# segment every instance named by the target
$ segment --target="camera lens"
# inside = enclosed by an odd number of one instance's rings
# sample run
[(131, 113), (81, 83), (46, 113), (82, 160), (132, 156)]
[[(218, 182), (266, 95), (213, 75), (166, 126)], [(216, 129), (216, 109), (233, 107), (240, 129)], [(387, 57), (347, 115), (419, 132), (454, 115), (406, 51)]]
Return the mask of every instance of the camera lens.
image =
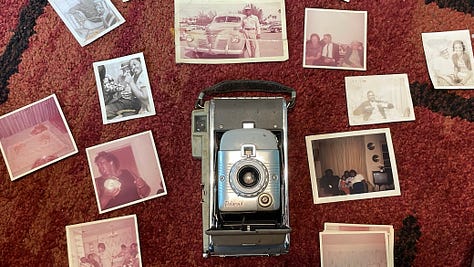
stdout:
[(255, 186), (259, 181), (260, 177), (258, 170), (251, 166), (246, 166), (242, 168), (241, 168), (239, 172), (238, 173), (238, 180), (241, 185), (248, 188)]

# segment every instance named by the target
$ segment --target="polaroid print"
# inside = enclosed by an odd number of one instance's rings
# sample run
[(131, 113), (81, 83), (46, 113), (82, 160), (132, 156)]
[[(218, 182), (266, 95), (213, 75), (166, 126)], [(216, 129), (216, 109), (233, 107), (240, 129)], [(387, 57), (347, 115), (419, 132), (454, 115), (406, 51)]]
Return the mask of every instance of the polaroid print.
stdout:
[(388, 257), (389, 267), (394, 266), (394, 229), (392, 225), (380, 225), (358, 224), (334, 223), (330, 223), (326, 222), (324, 225), (324, 232), (331, 231), (337, 231), (335, 232), (344, 231), (364, 231), (366, 232), (371, 231), (386, 232), (388, 236), (388, 247), (389, 253)]
[(459, 30), (457, 31), (422, 33), (422, 38), (429, 74), (433, 85), (435, 89), (474, 89), (474, 78), (472, 64), (474, 62), (470, 34), (469, 30)]
[(388, 234), (382, 231), (366, 232), (341, 232), (325, 231), (319, 233), (320, 241), (320, 245), (321, 267), (338, 266), (352, 266), (356, 267), (379, 266), (390, 267), (388, 240)]
[(102, 114), (103, 123), (108, 124), (138, 118), (155, 115), (156, 114), (154, 105), (146, 66), (143, 53), (138, 53), (122, 57), (93, 63), (94, 70)]
[(305, 38), (304, 45), (303, 67), (308, 68), (323, 68), (330, 69), (359, 70), (366, 71), (367, 45), (367, 11), (334, 10), (330, 9), (305, 8), (305, 19), (304, 34)]
[(66, 25), (81, 46), (87, 45), (126, 22), (110, 0), (48, 0), (51, 5)]
[(55, 94), (0, 117), (0, 146), (11, 180), (15, 180), (41, 168), (45, 167), (74, 154), (78, 152), (78, 150)]
[(137, 220), (136, 215), (130, 215), (121, 217), (90, 222), (66, 226), (66, 232), (69, 266), (75, 266), (79, 267), (88, 266), (132, 266), (137, 267), (142, 266)]
[(288, 43), (286, 29), (285, 0), (265, 0), (252, 3), (240, 0), (175, 0), (175, 35), (176, 63), (222, 64), (227, 63), (264, 62), (275, 61), (284, 61), (288, 59)]
[(415, 120), (414, 109), (409, 87), (408, 76), (405, 74), (392, 74), (390, 75), (383, 75), (361, 76), (345, 77), (347, 106), (348, 110), (349, 122), (350, 126), (405, 121), (411, 121)]
[(352, 200), (394, 196), (400, 195), (400, 189), (398, 179), (398, 175), (393, 147), (389, 128), (378, 129), (357, 131), (306, 136), (306, 143), (313, 195), (314, 204)]
[(89, 165), (95, 190), (99, 213), (104, 213), (151, 199), (166, 195), (167, 192), (157, 152), (151, 131), (147, 131), (102, 144), (87, 148), (86, 149)]

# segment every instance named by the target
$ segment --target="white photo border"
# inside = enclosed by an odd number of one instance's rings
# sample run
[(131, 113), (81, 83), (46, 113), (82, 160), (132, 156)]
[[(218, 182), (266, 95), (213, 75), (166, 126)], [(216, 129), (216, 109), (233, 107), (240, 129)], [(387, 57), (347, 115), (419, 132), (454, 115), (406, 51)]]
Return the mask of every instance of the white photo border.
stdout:
[(56, 94), (51, 95), (32, 103), (18, 109), (9, 113), (0, 116), (0, 125), (2, 119), (14, 114), (22, 111), (32, 106), (39, 104), (52, 98), (60, 115), (68, 134), (69, 139), (73, 146), (73, 151), (39, 166), (32, 169), (19, 175), (14, 176), (7, 158), (5, 149), (3, 146), (2, 142), (0, 142), (0, 149), (6, 165), (11, 181), (13, 181), (25, 176), (40, 169), (55, 163), (72, 155), (78, 153), (78, 149), (67, 122), (58, 100)]
[[(101, 108), (101, 113), (103, 124), (108, 124), (125, 121), (133, 119), (147, 117), (156, 115), (156, 112), (149, 78), (145, 60), (143, 52), (139, 52), (134, 54), (102, 61), (94, 62), (93, 65), (100, 106)], [(142, 114), (138, 114), (125, 116), (117, 119), (107, 119), (103, 90), (102, 89), (102, 82), (100, 78), (98, 67), (103, 66), (114, 64), (118, 64), (120, 62), (129, 60), (139, 58), (141, 63), (142, 71), (141, 75), (145, 75), (145, 79), (147, 80), (147, 93), (149, 98), (148, 103), (149, 103), (150, 111)]]
[[(378, 124), (395, 122), (412, 121), (416, 120), (415, 116), (413, 103), (410, 91), (410, 87), (408, 78), (408, 74), (386, 74), (382, 75), (378, 75), (356, 76), (346, 76), (345, 79), (346, 103), (348, 113), (349, 125), (353, 126), (360, 125)], [(389, 119), (380, 119), (368, 120), (364, 122), (359, 122), (353, 117), (357, 116), (352, 114), (353, 109), (349, 102), (350, 97), (353, 89), (348, 86), (349, 81), (366, 80), (366, 85), (370, 86), (370, 82), (376, 81), (379, 79), (398, 79), (396, 78), (403, 80), (403, 86), (400, 90), (399, 95), (404, 94), (406, 100), (404, 101), (407, 106), (409, 110), (409, 116), (404, 117), (399, 115), (397, 118)], [(373, 91), (377, 95), (387, 95), (382, 93), (386, 88), (378, 88), (376, 89), (367, 89), (367, 91)]]
[(283, 0), (264, 0), (256, 2), (256, 5), (264, 3), (280, 3), (281, 21), (282, 30), (281, 33), (282, 37), (281, 38), (283, 53), (281, 56), (260, 57), (252, 58), (225, 58), (221, 59), (207, 58), (185, 58), (183, 53), (181, 51), (180, 28), (180, 17), (182, 6), (192, 3), (206, 4), (213, 3), (223, 5), (230, 5), (228, 3), (239, 4), (243, 7), (249, 2), (242, 0), (188, 0), (190, 1), (182, 0), (174, 0), (175, 12), (175, 18), (174, 22), (175, 28), (175, 59), (176, 63), (201, 64), (219, 64), (242, 63), (267, 62), (277, 62), (289, 60), (288, 44), (285, 1)]
[[(100, 214), (119, 209), (152, 199), (167, 195), (167, 190), (158, 154), (154, 140), (151, 130), (142, 132), (114, 140), (86, 148), (86, 152), (93, 185), (96, 197), (97, 206)], [(134, 138), (149, 138), (151, 143), (151, 148), (155, 158), (158, 169), (158, 174), (160, 177), (164, 191), (160, 193), (151, 195), (151, 194), (147, 197), (138, 199), (134, 201), (106, 209), (101, 208), (99, 196), (94, 174), (94, 159), (91, 154), (93, 152), (104, 147), (108, 147), (108, 150), (116, 148), (121, 148), (121, 145), (113, 146), (114, 144), (122, 142)], [(138, 165), (137, 168), (141, 168)]]
[[(367, 19), (368, 13), (367, 11), (345, 10), (334, 9), (312, 8), (305, 8), (304, 26), (304, 30), (303, 37), (304, 35), (303, 46), (303, 53), (302, 57), (303, 67), (306, 68), (334, 69), (335, 70), (350, 70), (367, 71)], [(313, 12), (315, 13), (319, 12), (323, 12), (345, 14), (364, 14), (364, 25), (363, 35), (364, 35), (362, 43), (363, 45), (363, 67), (361, 68), (351, 67), (333, 66), (315, 65), (311, 65), (307, 64), (305, 59), (306, 53), (306, 45), (308, 33), (307, 32), (308, 28), (307, 23), (308, 18)], [(322, 36), (319, 37), (322, 38)]]
[(440, 32), (427, 32), (421, 34), (422, 40), (428, 72), (434, 89), (474, 89), (474, 69), (471, 70), (471, 85), (438, 85), (433, 68), (430, 63), (436, 58), (435, 54), (436, 50), (443, 50), (443, 48), (448, 48), (448, 52), (453, 50), (452, 44), (455, 40), (459, 40), (463, 41), (465, 49), (468, 54), (471, 65), (474, 65), (474, 61), (471, 37), (470, 31), (467, 29), (463, 30), (459, 30)]
[(81, 223), (72, 225), (65, 226), (67, 247), (68, 259), (69, 266), (75, 266), (75, 259), (72, 258), (73, 253), (72, 250), (73, 249), (70, 230), (71, 231), (76, 228), (80, 228), (86, 226), (100, 224), (112, 223), (112, 222), (121, 220), (132, 219), (133, 217), (134, 224), (134, 228), (136, 237), (136, 241), (139, 259), (139, 266), (142, 266), (142, 259), (141, 254), (140, 240), (138, 228), (137, 216), (135, 214), (129, 215), (118, 217), (105, 219), (94, 221)]
[(79, 35), (65, 16), (63, 12), (56, 2), (59, 1), (65, 1), (63, 0), (48, 0), (48, 1), (56, 12), (77, 41), (83, 47), (91, 43), (113, 30), (118, 27), (125, 22), (124, 18), (110, 0), (103, 0), (107, 6), (117, 18), (118, 20), (116, 23), (110, 26), (99, 33), (93, 38), (87, 40), (83, 38)]
[[(398, 174), (393, 146), (389, 128), (382, 128), (380, 129), (363, 130), (346, 132), (311, 135), (305, 137), (310, 174), (314, 204), (319, 204), (353, 200), (368, 199), (384, 197), (401, 196)], [(332, 196), (319, 196), (318, 189), (317, 175), (315, 166), (312, 142), (321, 140), (359, 136), (374, 135), (377, 134), (385, 134), (386, 142), (390, 159), (392, 172), (394, 189), (375, 192), (370, 192), (359, 194)]]

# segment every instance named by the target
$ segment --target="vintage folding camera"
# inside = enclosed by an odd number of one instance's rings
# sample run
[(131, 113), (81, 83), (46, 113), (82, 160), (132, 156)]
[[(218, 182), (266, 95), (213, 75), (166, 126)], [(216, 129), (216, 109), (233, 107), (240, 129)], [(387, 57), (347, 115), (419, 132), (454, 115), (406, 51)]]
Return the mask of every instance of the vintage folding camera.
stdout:
[[(192, 152), (194, 157), (202, 160), (202, 183), (203, 256), (239, 256), (262, 255), (279, 255), (289, 252), (290, 236), (288, 193), (287, 136), (287, 111), (295, 105), (296, 93), (293, 89), (274, 82), (266, 81), (238, 80), (236, 81), (225, 81), (202, 91), (198, 97), (192, 116)], [(217, 97), (204, 101), (206, 95), (225, 95), (238, 92), (243, 93), (246, 97)], [(263, 96), (252, 96), (256, 93)], [(291, 98), (287, 102), (287, 98), (289, 94)]]

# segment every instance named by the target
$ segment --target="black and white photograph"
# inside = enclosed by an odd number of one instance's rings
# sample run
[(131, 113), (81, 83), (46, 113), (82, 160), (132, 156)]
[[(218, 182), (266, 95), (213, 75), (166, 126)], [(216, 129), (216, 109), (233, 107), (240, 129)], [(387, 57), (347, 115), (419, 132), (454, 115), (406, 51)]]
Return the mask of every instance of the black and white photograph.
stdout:
[(78, 152), (77, 147), (63, 113), (55, 94), (45, 98), (14, 111), (0, 117), (0, 148), (12, 181), (59, 161)]
[(422, 33), (422, 38), (429, 74), (433, 85), (435, 89), (474, 89), (474, 82), (472, 64), (474, 61), (471, 43), (471, 36), (469, 30), (458, 30), (456, 31), (438, 32)]
[(303, 67), (308, 68), (317, 68), (366, 71), (367, 45), (367, 11), (361, 11), (339, 10), (332, 9), (306, 8), (305, 11), (304, 39)]
[(394, 122), (407, 121), (414, 121), (415, 117), (412, 98), (411, 97), (408, 78), (407, 74), (390, 74), (386, 75), (356, 76), (345, 76), (345, 85), (349, 123), (351, 126)]
[(239, 0), (231, 0), (227, 1), (217, 0), (206, 1), (202, 0), (175, 0), (175, 26), (176, 32), (175, 36), (176, 58), (176, 63), (188, 63), (211, 64), (280, 61), (288, 60), (288, 43), (286, 29), (285, 2), (281, 0), (267, 0), (251, 2)]
[(66, 25), (81, 46), (87, 45), (101, 37), (119, 26), (125, 22), (125, 20), (110, 0), (48, 0), (51, 5)]
[(166, 195), (167, 192), (156, 148), (151, 131), (147, 131), (91, 147), (86, 148), (86, 152), (96, 196), (99, 213), (104, 213), (158, 197)]
[(66, 233), (69, 267), (138, 267), (142, 266), (138, 228), (136, 215), (125, 216), (66, 226)]
[(389, 128), (325, 134), (306, 136), (306, 143), (309, 167), (310, 172), (314, 204), (392, 196), (400, 196), (400, 190), (396, 162)]
[(138, 53), (122, 57), (93, 63), (94, 70), (102, 114), (103, 123), (106, 124), (119, 122), (143, 117), (152, 116), (156, 114), (147, 70), (143, 53)]

